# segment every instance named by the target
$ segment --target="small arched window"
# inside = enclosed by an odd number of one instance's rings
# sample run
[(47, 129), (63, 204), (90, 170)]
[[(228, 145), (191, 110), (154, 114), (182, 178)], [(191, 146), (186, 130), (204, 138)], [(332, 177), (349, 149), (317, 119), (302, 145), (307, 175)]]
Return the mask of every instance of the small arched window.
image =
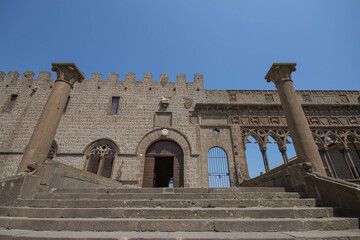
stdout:
[(228, 164), (227, 154), (226, 153), (222, 148), (218, 147), (212, 147), (208, 152), (208, 159), (209, 181), (209, 186), (212, 187), (230, 187), (229, 169)]
[(89, 154), (87, 157), (88, 159), (87, 167), (87, 171), (98, 175), (101, 176), (110, 178), (111, 176), (114, 160), (115, 160), (116, 152), (115, 148), (110, 144), (106, 143), (98, 143), (100, 144), (96, 144), (90, 149)]

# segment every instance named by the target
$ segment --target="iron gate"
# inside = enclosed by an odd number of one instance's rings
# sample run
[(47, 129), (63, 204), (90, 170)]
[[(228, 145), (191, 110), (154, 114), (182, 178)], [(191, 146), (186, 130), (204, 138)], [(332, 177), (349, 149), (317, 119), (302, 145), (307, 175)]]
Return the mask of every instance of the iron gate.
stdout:
[(209, 181), (209, 186), (212, 187), (230, 187), (229, 170), (227, 156), (226, 152), (221, 148), (219, 147), (212, 147), (208, 152), (208, 159)]

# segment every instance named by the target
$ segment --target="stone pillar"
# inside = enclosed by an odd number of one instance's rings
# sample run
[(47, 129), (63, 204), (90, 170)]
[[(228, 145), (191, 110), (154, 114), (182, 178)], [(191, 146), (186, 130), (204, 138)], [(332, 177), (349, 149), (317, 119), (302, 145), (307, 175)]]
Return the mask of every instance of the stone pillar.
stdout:
[(331, 158), (327, 147), (325, 147), (320, 150), (320, 151), (323, 155), (323, 157), (325, 161), (325, 163), (326, 163), (330, 173), (331, 177), (338, 178), (338, 177), (335, 170), (334, 166), (333, 166)]
[(341, 150), (344, 156), (345, 162), (347, 163), (350, 173), (354, 179), (359, 178), (359, 175), (356, 169), (352, 159), (349, 151), (351, 150), (347, 147), (345, 147)]
[(296, 63), (274, 63), (265, 77), (268, 82), (272, 81), (275, 84), (288, 125), (291, 137), (292, 137), (295, 150), (300, 161), (305, 162), (310, 162), (314, 170), (322, 175), (327, 176), (318, 151), (311, 131), (304, 113), (295, 91), (291, 77), (291, 73), (296, 70)]
[(79, 70), (74, 63), (52, 63), (52, 71), (56, 71), (57, 75), (53, 89), (45, 105), (29, 142), (26, 148), (21, 162), (18, 168), (17, 173), (26, 171), (29, 164), (39, 163), (45, 161), (46, 159), (53, 140), (69, 95), (74, 83), (77, 81), (81, 82), (84, 78), (84, 76)]
[(270, 171), (269, 167), (268, 160), (266, 152), (266, 146), (265, 148), (261, 148), (261, 151), (263, 159), (265, 169), (266, 173)]
[(284, 164), (288, 164), (288, 157), (286, 151), (286, 147), (284, 147), (280, 149), (280, 151), (282, 155), (284, 163)]

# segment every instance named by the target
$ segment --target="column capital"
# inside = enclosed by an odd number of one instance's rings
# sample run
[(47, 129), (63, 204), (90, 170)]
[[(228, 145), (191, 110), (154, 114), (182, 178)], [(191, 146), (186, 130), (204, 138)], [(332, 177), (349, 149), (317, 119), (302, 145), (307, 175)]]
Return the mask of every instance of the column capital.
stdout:
[(54, 81), (63, 81), (67, 83), (73, 88), (73, 86), (76, 81), (81, 82), (85, 79), (84, 74), (80, 72), (80, 71), (75, 64), (76, 63), (52, 63), (52, 71), (56, 72), (57, 74), (56, 80)]
[(284, 81), (291, 81), (291, 73), (295, 71), (296, 71), (296, 63), (273, 63), (273, 64), (268, 72), (265, 77), (265, 78), (267, 81), (268, 82), (273, 81), (276, 86), (280, 83)]

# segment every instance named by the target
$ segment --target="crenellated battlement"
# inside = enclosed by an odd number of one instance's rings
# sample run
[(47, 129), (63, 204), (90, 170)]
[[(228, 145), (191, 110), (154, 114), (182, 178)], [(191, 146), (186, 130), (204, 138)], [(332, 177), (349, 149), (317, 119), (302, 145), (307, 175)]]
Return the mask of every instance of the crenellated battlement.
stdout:
[[(102, 73), (95, 72), (91, 74), (90, 78), (84, 80), (88, 83), (93, 82), (114, 83), (120, 82), (130, 84), (135, 82), (138, 84), (142, 82), (145, 83), (159, 83), (164, 87), (169, 81), (169, 74), (160, 74), (158, 80), (154, 80), (152, 73), (144, 73), (141, 81), (137, 80), (136, 79), (135, 73), (126, 73), (124, 80), (119, 80), (119, 73), (109, 73), (107, 79), (103, 79)], [(31, 71), (24, 71), (21, 76), (20, 73), (16, 71), (11, 71), (7, 73), (0, 71), (0, 81), (4, 81), (7, 83), (11, 83), (15, 81), (29, 81), (33, 80), (40, 81), (50, 81), (55, 79), (51, 79), (51, 72), (40, 72), (35, 79), (35, 72)], [(175, 84), (183, 85), (188, 84), (196, 86), (203, 90), (203, 74), (197, 72), (194, 76), (194, 82), (186, 82), (186, 74), (177, 74), (176, 80)]]
[[(93, 83), (111, 84), (122, 83), (128, 86), (136, 83), (137, 87), (143, 83), (146, 84), (154, 83), (152, 84), (158, 84), (162, 86), (166, 86), (169, 83), (173, 84), (171, 86), (193, 86), (202, 90), (203, 90), (203, 74), (199, 73), (194, 74), (194, 80), (187, 83), (186, 74), (176, 74), (176, 82), (169, 82), (169, 74), (160, 74), (159, 78), (154, 79), (152, 73), (144, 73), (141, 80), (137, 80), (135, 73), (126, 73), (124, 80), (119, 79), (119, 73), (109, 73), (107, 79), (103, 79), (102, 73), (96, 72), (92, 72), (90, 77), (85, 79), (85, 83), (89, 84)], [(36, 74), (32, 71), (25, 71), (21, 74), (16, 71), (10, 71), (6, 74), (4, 71), (0, 71), (0, 84), (4, 83), (11, 86), (12, 83), (34, 81), (44, 81), (48, 82), (54, 80), (51, 72), (45, 71), (39, 72), (36, 78), (34, 78)], [(325, 94), (330, 95), (349, 94), (358, 95), (360, 91), (354, 90), (295, 90), (299, 94), (305, 94), (318, 95)], [(276, 90), (207, 90), (208, 93), (224, 91), (228, 94), (265, 94), (276, 94)]]

